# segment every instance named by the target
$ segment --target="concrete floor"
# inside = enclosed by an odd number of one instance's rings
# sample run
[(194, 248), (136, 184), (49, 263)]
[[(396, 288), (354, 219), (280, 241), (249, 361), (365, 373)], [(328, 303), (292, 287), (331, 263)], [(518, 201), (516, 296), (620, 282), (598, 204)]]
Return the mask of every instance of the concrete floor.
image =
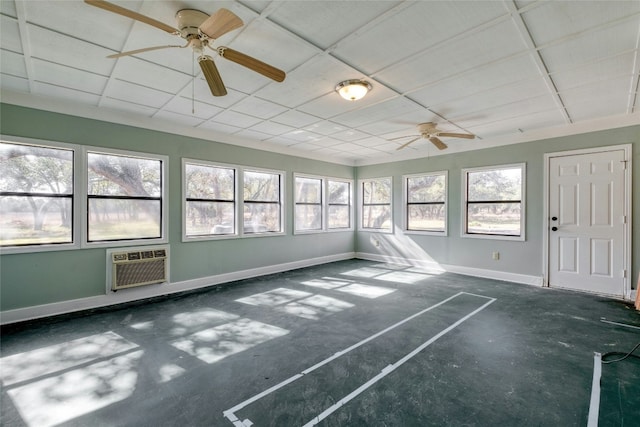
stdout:
[[(589, 414), (595, 352), (629, 352), (640, 340), (640, 314), (629, 304), (596, 296), (358, 260), (349, 260), (238, 282), (205, 291), (188, 293), (145, 302), (3, 327), (1, 355), (2, 396), (0, 421), (3, 426), (250, 426), (466, 426), (586, 426)], [(602, 394), (599, 406), (599, 426), (640, 425), (640, 358), (630, 357), (624, 361), (602, 366)], [(634, 328), (605, 323), (600, 318), (629, 325)]]

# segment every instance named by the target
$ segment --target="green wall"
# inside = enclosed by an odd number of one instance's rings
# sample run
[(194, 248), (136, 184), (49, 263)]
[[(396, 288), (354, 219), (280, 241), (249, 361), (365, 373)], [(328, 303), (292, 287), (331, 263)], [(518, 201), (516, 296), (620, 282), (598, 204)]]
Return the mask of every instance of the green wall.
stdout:
[[(545, 153), (585, 148), (633, 143), (633, 188), (640, 189), (640, 126), (636, 126), (461, 153), (377, 165), (354, 167), (290, 156), (133, 127), (4, 104), (0, 104), (0, 132), (5, 135), (159, 154), (169, 156), (169, 243), (171, 247), (171, 281), (176, 282), (321, 257), (353, 252), (406, 256), (410, 258), (429, 259), (442, 264), (500, 271), (535, 276), (542, 276), (543, 202), (543, 162)], [(305, 235), (292, 235), (292, 173), (296, 172), (344, 178), (394, 177), (394, 220), (400, 229), (402, 204), (402, 175), (441, 170), (449, 171), (448, 237), (394, 234), (384, 235), (365, 232), (339, 232)], [(181, 161), (183, 157), (286, 171), (286, 235), (183, 243), (181, 237)], [(0, 311), (104, 295), (106, 275), (106, 248), (0, 255)], [(527, 163), (526, 238), (525, 242), (461, 238), (461, 168), (485, 166), (522, 162)], [(633, 196), (633, 254), (640, 250), (640, 197)], [(640, 270), (640, 257), (633, 255), (633, 277), (637, 277)], [(502, 253), (499, 262), (491, 259), (493, 250)], [(378, 248), (372, 244), (372, 237), (383, 242)]]
[[(355, 175), (352, 167), (213, 142), (171, 134), (5, 104), (0, 104), (1, 133), (5, 135), (165, 155), (169, 157), (168, 176), (169, 196), (168, 233), (171, 255), (170, 273), (172, 282), (177, 282), (239, 271), (333, 255), (353, 252), (355, 232), (351, 231), (316, 234), (294, 235), (292, 222), (293, 212), (292, 193), (294, 172), (352, 179)], [(181, 161), (183, 157), (286, 171), (286, 235), (182, 243)], [(106, 248), (96, 249), (86, 249), (20, 254), (3, 254), (0, 258), (0, 310), (7, 310), (100, 295), (105, 293), (106, 271)]]
[[(486, 149), (378, 165), (357, 167), (357, 179), (392, 176), (394, 188), (394, 219), (397, 227), (401, 227), (402, 195), (402, 175), (423, 172), (448, 170), (449, 183), (448, 204), (449, 237), (416, 235), (412, 234), (403, 236), (404, 241), (397, 243), (397, 236), (389, 237), (382, 236), (382, 245), (375, 247), (372, 242), (372, 233), (359, 232), (356, 237), (356, 252), (385, 254), (385, 250), (402, 251), (398, 246), (412, 246), (410, 252), (442, 264), (493, 270), (536, 276), (543, 276), (543, 228), (544, 216), (543, 207), (544, 155), (548, 153), (587, 148), (631, 143), (633, 156), (632, 185), (634, 191), (632, 203), (632, 252), (633, 286), (640, 270), (640, 258), (636, 255), (640, 249), (640, 198), (637, 193), (640, 186), (640, 125), (622, 128)], [(485, 239), (461, 238), (462, 178), (462, 168), (526, 162), (526, 241), (506, 241)], [(492, 251), (500, 251), (500, 261), (492, 260)], [(407, 245), (407, 237), (413, 244)]]

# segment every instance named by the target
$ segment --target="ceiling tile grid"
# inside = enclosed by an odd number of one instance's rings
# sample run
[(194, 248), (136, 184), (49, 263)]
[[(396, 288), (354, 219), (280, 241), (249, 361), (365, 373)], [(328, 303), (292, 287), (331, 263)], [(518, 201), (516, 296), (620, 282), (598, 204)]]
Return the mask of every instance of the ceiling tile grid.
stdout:
[[(115, 0), (108, 2), (176, 28), (175, 13), (182, 9), (195, 9), (210, 15), (224, 7), (244, 21), (242, 26), (210, 41), (211, 47), (227, 46), (284, 71), (287, 77), (280, 83), (218, 54), (216, 49), (162, 48), (113, 59), (107, 55), (155, 46), (186, 45), (185, 40), (135, 19), (89, 5), (81, 0), (38, 1), (4, 0), (0, 2), (0, 87), (3, 97), (26, 106), (55, 106), (55, 111), (92, 109), (91, 117), (103, 115), (108, 120), (172, 130), (234, 144), (261, 148), (349, 164), (365, 164), (441, 154), (427, 139), (419, 139), (404, 149), (397, 150), (422, 123), (435, 122), (438, 130), (475, 133), (476, 140), (445, 139), (452, 152), (491, 146), (492, 139), (520, 141), (529, 133), (576, 127), (591, 121), (640, 124), (638, 88), (640, 77), (640, 1), (418, 1), (267, 1)], [(373, 88), (362, 101), (344, 101), (335, 91), (336, 84), (346, 79), (365, 79)], [(213, 96), (196, 58), (203, 54), (212, 58), (228, 94)]]

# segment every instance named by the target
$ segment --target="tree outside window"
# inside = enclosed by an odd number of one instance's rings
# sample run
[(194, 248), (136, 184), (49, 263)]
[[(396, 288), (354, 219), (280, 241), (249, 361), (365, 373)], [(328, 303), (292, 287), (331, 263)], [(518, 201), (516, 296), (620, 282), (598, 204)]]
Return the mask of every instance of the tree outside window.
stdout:
[(0, 218), (0, 242), (2, 246), (20, 246), (73, 243), (73, 210), (74, 198), (73, 175), (74, 150), (0, 142)]
[(244, 206), (243, 229), (245, 234), (269, 232), (282, 232), (281, 209), (281, 173), (276, 173), (253, 171), (244, 171), (244, 179), (243, 183), (244, 189)]
[(362, 200), (362, 212), (361, 223), (363, 229), (371, 229), (383, 231), (391, 231), (392, 227), (391, 206), (392, 195), (391, 178), (366, 179), (361, 182)]
[(442, 172), (405, 177), (406, 199), (406, 227), (408, 231), (446, 232), (446, 197), (447, 193), (446, 182), (446, 173)]
[(236, 207), (235, 198), (235, 169), (231, 168), (189, 163), (185, 163), (185, 190), (186, 194), (185, 231), (187, 237), (192, 237), (214, 235), (227, 235), (236, 233), (235, 218)]
[(162, 160), (119, 155), (88, 152), (87, 157), (88, 170), (87, 175), (88, 191), (87, 226), (89, 242), (162, 238)]
[(522, 205), (524, 186), (524, 164), (507, 166), (478, 169), (468, 169), (464, 171), (466, 183), (466, 213), (465, 234), (472, 235), (489, 235), (523, 237), (524, 215)]

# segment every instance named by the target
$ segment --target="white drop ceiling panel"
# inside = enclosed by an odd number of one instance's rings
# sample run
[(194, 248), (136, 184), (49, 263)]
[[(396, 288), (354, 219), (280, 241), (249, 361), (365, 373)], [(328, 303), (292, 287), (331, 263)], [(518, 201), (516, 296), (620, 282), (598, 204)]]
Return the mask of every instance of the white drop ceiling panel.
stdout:
[[(602, 128), (640, 123), (638, 112), (640, 1), (386, 1), (300, 1), (112, 0), (115, 4), (176, 27), (176, 11), (189, 7), (210, 14), (225, 6), (244, 21), (244, 25), (219, 37), (212, 46), (227, 45), (286, 72), (286, 79), (281, 84), (243, 66), (219, 57), (216, 51), (206, 48), (204, 53), (214, 58), (228, 94), (214, 98), (190, 47), (155, 50), (111, 60), (105, 56), (118, 52), (168, 44), (185, 45), (185, 40), (154, 27), (79, 1), (0, 1), (0, 88), (3, 101), (72, 114), (87, 110), (90, 117), (129, 124), (137, 119), (140, 126), (188, 134), (195, 128), (211, 140), (246, 146), (277, 147), (278, 151), (349, 164), (365, 164), (489, 147), (493, 139), (521, 141), (532, 130), (575, 132), (576, 124), (598, 122)], [(418, 123), (434, 121), (440, 130), (467, 131), (479, 136), (473, 141), (448, 138), (449, 151), (436, 150), (429, 141), (421, 140), (398, 152), (399, 142), (388, 139), (416, 134)], [(374, 87), (364, 99), (354, 102), (345, 101), (333, 90), (340, 80), (365, 79)]]
[(18, 53), (13, 52), (6, 50), (0, 50), (0, 62), (2, 65), (2, 74), (25, 78), (27, 77), (27, 74), (24, 60), (22, 55)]
[(32, 78), (36, 81), (82, 91), (99, 95), (103, 92), (109, 78), (100, 75), (82, 71), (62, 65), (36, 59), (32, 59), (35, 66)]
[(18, 22), (14, 19), (4, 15), (0, 15), (0, 46), (3, 50), (7, 50), (19, 53), (23, 53), (22, 47), (22, 43), (19, 30)]
[(614, 23), (620, 20), (626, 19), (634, 14), (640, 13), (640, 2), (625, 0), (619, 1), (594, 2), (587, 5), (582, 1), (539, 2), (537, 6), (522, 14), (534, 41), (541, 46), (566, 37), (584, 32), (588, 32), (591, 28)]
[(128, 102), (155, 108), (159, 108), (166, 104), (172, 97), (171, 94), (132, 83), (115, 79), (109, 83), (105, 92), (105, 96)]

